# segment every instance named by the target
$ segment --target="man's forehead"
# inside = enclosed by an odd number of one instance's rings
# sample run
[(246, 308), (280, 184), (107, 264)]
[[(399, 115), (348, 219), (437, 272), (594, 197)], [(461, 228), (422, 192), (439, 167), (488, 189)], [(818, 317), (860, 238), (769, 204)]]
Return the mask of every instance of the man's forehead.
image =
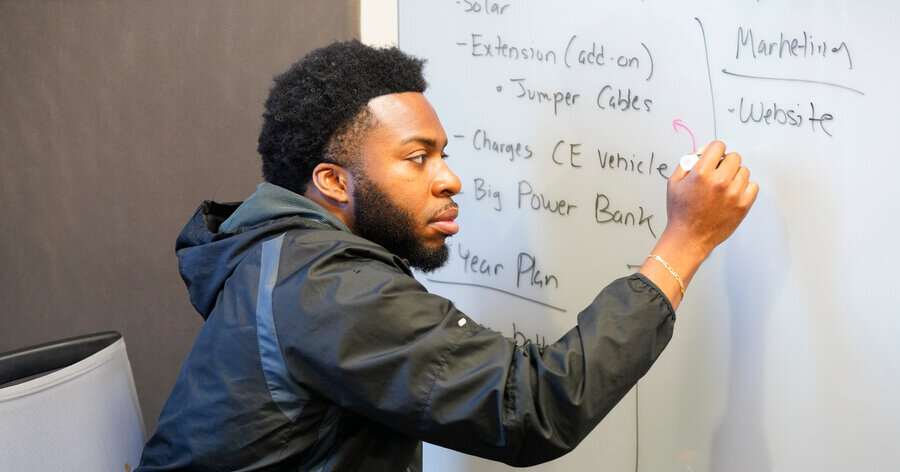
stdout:
[(398, 136), (402, 142), (415, 141), (423, 142), (430, 141), (439, 146), (446, 145), (446, 136), (435, 111), (423, 94), (416, 92), (405, 92), (384, 95), (373, 98), (368, 103), (369, 112), (376, 118), (380, 125)]

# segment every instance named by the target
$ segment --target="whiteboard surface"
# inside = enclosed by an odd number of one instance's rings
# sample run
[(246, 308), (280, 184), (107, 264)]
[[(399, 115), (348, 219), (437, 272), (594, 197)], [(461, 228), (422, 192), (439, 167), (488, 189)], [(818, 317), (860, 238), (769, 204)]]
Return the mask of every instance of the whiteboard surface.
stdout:
[[(895, 341), (900, 325), (894, 294), (898, 289), (900, 224), (893, 217), (900, 198), (894, 117), (900, 104), (897, 89), (900, 3), (887, 1), (624, 1), (400, 1), (399, 47), (427, 60), (428, 96), (448, 133), (449, 164), (462, 180), (460, 234), (450, 239), (451, 259), (445, 269), (418, 277), (434, 292), (450, 298), (469, 316), (522, 342), (552, 342), (575, 324), (577, 314), (610, 280), (635, 272), (665, 226), (665, 182), (681, 156), (716, 137), (741, 154), (761, 188), (757, 203), (735, 235), (712, 253), (695, 277), (678, 312), (674, 338), (651, 371), (574, 452), (534, 470), (675, 471), (879, 471), (900, 468), (900, 349)], [(509, 467), (430, 446), (425, 450), (425, 470), (505, 470)]]

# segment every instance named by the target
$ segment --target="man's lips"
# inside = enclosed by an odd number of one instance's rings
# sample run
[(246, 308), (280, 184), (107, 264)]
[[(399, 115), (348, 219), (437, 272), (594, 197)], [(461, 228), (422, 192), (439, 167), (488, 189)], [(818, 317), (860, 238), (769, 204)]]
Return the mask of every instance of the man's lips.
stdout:
[(430, 226), (439, 232), (449, 235), (456, 234), (459, 230), (459, 225), (454, 221), (458, 215), (458, 208), (452, 207), (435, 216), (429, 223)]

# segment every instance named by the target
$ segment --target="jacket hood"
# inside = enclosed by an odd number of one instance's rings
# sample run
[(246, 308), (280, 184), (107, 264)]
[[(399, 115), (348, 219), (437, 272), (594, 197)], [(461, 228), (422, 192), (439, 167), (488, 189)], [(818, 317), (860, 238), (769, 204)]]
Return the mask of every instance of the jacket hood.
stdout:
[(311, 200), (282, 188), (268, 183), (258, 185), (255, 193), (245, 201), (232, 203), (203, 202), (178, 236), (176, 247), (180, 274), (188, 289), (191, 302), (204, 319), (209, 316), (226, 281), (251, 249), (260, 241), (276, 236), (290, 229), (301, 228), (349, 231), (346, 225), (330, 212)]

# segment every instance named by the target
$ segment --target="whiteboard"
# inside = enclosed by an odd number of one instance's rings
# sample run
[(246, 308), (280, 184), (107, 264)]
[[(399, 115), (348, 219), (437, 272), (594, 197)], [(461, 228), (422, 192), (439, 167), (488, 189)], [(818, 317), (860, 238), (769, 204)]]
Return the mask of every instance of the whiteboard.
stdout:
[[(419, 277), (432, 291), (450, 298), (469, 316), (522, 342), (551, 343), (575, 324), (577, 314), (607, 282), (636, 271), (664, 228), (666, 179), (684, 154), (716, 137), (741, 154), (761, 189), (756, 205), (732, 238), (714, 251), (698, 272), (678, 312), (674, 338), (650, 372), (574, 452), (534, 470), (677, 471), (874, 471), (900, 468), (900, 348), (895, 341), (900, 325), (894, 294), (900, 284), (900, 223), (895, 218), (900, 192), (894, 119), (900, 104), (897, 89), (900, 3), (888, 1), (587, 1), (399, 1), (399, 45), (405, 51), (426, 59), (427, 93), (449, 136), (449, 164), (462, 180), (460, 233), (449, 240), (452, 255), (446, 268)], [(430, 446), (425, 449), (425, 470), (508, 470), (505, 466)]]

